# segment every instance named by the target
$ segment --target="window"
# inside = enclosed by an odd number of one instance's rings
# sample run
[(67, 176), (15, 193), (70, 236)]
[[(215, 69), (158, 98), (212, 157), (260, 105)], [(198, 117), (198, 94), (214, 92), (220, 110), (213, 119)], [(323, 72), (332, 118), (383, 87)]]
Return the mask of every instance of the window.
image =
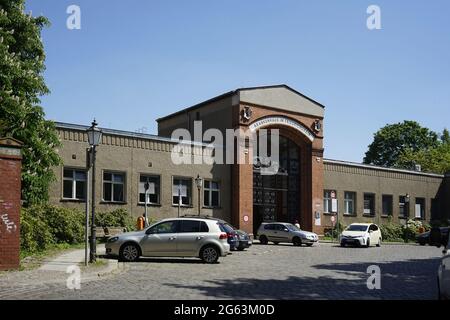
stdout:
[(207, 207), (219, 207), (220, 205), (220, 186), (218, 182), (211, 181), (205, 180), (204, 183), (204, 206)]
[(181, 196), (181, 200), (179, 204), (187, 206), (191, 205), (192, 183), (192, 179), (188, 178), (174, 178), (173, 181), (173, 188), (172, 192), (173, 196), (173, 205), (178, 205), (179, 203), (179, 195)]
[(149, 185), (149, 189), (147, 195), (147, 203), (152, 204), (160, 204), (160, 177), (155, 175), (140, 175), (139, 188), (139, 203), (145, 203), (145, 184), (148, 183)]
[(420, 219), (425, 219), (425, 199), (423, 198), (416, 198), (415, 207), (415, 218)]
[(355, 215), (355, 205), (356, 193), (354, 192), (345, 192), (344, 195), (344, 214), (353, 215)]
[(406, 196), (399, 196), (399, 217), (402, 218), (407, 218), (409, 214), (408, 213), (408, 207), (409, 203), (407, 203), (406, 198)]
[(207, 225), (204, 221), (192, 220), (181, 220), (180, 225), (180, 233), (191, 233), (206, 232), (210, 231)]
[(160, 223), (149, 229), (149, 233), (155, 234), (172, 233), (176, 233), (177, 231), (177, 221), (166, 221), (168, 222), (164, 222)]
[(125, 178), (125, 173), (120, 173), (106, 172), (106, 170), (103, 174), (103, 201), (112, 202), (125, 202), (124, 192)]
[(385, 216), (391, 216), (393, 212), (393, 196), (391, 195), (383, 195), (382, 198), (382, 214)]
[(324, 193), (324, 213), (331, 213), (332, 209), (332, 193), (336, 194), (336, 191), (330, 190), (325, 190)]
[(86, 196), (86, 171), (84, 170), (68, 169), (64, 168), (63, 173), (63, 199), (81, 200), (85, 200)]
[(365, 193), (364, 196), (364, 215), (371, 216), (375, 216), (375, 195), (373, 194)]
[(378, 227), (376, 225), (372, 224), (371, 226), (370, 224), (369, 231), (377, 231), (378, 229)]

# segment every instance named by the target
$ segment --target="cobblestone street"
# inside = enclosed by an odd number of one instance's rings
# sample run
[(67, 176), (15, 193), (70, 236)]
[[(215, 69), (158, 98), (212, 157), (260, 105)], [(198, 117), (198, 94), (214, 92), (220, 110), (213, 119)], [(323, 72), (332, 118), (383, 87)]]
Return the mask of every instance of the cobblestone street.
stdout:
[[(53, 283), (35, 282), (26, 286), (26, 277), (16, 286), (4, 276), (0, 276), (0, 299), (187, 299), (436, 299), (437, 295), (436, 274), (442, 249), (412, 245), (384, 245), (380, 248), (341, 248), (331, 243), (323, 243), (310, 247), (296, 247), (289, 245), (262, 245), (256, 244), (247, 251), (238, 252), (221, 259), (219, 264), (207, 265), (195, 259), (173, 259), (145, 258), (136, 263), (127, 263), (123, 272), (87, 282), (82, 281), (80, 290), (67, 290), (65, 280), (68, 275), (60, 274), (53, 276)], [(369, 275), (366, 268), (371, 265), (378, 265), (381, 270), (381, 290), (368, 290), (366, 283)], [(28, 272), (30, 278), (36, 277), (36, 271)]]

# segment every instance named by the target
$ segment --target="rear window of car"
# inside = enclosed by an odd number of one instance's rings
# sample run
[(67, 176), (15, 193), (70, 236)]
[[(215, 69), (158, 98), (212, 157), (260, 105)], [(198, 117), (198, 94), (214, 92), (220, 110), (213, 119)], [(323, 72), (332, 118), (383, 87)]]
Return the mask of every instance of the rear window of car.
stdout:
[(188, 233), (203, 232), (207, 232), (210, 230), (209, 229), (207, 225), (204, 221), (192, 220), (182, 220), (180, 226), (180, 233)]
[(200, 224), (200, 232), (209, 232), (209, 228), (205, 222), (203, 221), (201, 221)]
[(227, 224), (222, 223), (218, 223), (219, 226), (221, 231), (224, 232), (229, 233), (233, 231), (234, 231), (233, 227)]

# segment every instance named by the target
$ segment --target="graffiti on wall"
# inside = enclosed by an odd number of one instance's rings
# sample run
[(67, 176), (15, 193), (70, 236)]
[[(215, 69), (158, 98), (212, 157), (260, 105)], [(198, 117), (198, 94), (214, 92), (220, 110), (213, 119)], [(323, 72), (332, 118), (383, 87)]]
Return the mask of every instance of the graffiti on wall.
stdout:
[[(8, 215), (9, 214), (2, 214), (0, 217), (0, 221), (4, 224), (6, 231), (9, 233), (15, 232), (17, 229), (17, 228), (16, 224), (12, 221), (10, 219)], [(3, 229), (0, 229), (0, 233), (1, 231)]]

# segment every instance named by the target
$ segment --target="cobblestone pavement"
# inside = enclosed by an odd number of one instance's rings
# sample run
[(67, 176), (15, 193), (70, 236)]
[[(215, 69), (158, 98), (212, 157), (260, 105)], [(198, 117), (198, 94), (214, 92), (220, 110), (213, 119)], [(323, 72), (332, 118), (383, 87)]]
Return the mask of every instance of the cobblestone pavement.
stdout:
[[(65, 283), (39, 284), (15, 286), (0, 279), (0, 298), (74, 299), (435, 299), (437, 295), (436, 279), (441, 250), (437, 248), (411, 245), (384, 245), (380, 248), (341, 248), (331, 243), (323, 243), (310, 247), (296, 247), (289, 245), (262, 245), (256, 244), (247, 251), (237, 252), (220, 259), (220, 263), (213, 265), (206, 265), (195, 259), (177, 259), (145, 258), (136, 263), (127, 263), (125, 271), (102, 279), (81, 283), (81, 290), (70, 290), (65, 287)], [(381, 270), (381, 290), (371, 290), (367, 289), (367, 268), (371, 265), (378, 265)]]

